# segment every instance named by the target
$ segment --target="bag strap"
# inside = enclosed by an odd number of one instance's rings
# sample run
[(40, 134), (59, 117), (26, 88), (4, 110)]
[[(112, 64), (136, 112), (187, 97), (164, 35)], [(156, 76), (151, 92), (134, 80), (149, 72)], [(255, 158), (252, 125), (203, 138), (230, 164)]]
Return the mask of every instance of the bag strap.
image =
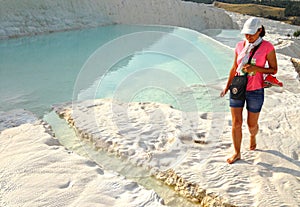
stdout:
[(251, 55), (248, 60), (248, 64), (252, 64), (251, 63), (252, 58), (257, 50), (261, 44), (262, 43), (259, 44), (256, 46), (254, 48)]

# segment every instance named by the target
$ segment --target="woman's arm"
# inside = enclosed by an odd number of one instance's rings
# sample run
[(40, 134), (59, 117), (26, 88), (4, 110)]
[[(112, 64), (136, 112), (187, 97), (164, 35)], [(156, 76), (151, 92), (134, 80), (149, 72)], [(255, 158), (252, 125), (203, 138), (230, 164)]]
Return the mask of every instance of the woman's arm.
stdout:
[(267, 59), (269, 67), (270, 68), (259, 67), (254, 65), (248, 64), (247, 64), (243, 67), (243, 71), (247, 73), (256, 72), (258, 72), (266, 74), (276, 74), (278, 69), (277, 64), (277, 62), (275, 50), (273, 50), (267, 55)]
[(222, 91), (220, 95), (221, 97), (225, 96), (229, 89), (229, 87), (236, 73), (237, 65), (237, 54), (235, 54), (234, 62), (230, 70), (229, 75), (226, 86)]

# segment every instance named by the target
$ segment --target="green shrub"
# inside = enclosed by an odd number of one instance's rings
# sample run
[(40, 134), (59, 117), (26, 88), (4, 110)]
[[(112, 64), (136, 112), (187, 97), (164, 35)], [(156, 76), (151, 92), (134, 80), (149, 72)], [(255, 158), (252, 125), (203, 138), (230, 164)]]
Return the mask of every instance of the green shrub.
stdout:
[(297, 38), (298, 37), (300, 36), (300, 30), (297, 30), (297, 31), (293, 33), (293, 36)]
[(300, 16), (300, 2), (289, 2), (285, 8), (285, 16)]

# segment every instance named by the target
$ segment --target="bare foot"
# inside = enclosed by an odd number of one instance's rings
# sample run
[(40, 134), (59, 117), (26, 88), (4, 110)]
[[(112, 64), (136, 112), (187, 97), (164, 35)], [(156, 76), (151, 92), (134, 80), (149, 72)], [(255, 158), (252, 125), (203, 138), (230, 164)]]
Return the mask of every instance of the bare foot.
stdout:
[(250, 150), (255, 150), (256, 148), (256, 138), (254, 137), (250, 137)]
[(241, 156), (240, 157), (240, 152), (239, 154), (235, 154), (231, 157), (227, 159), (227, 163), (232, 164), (236, 161), (239, 160), (240, 160)]

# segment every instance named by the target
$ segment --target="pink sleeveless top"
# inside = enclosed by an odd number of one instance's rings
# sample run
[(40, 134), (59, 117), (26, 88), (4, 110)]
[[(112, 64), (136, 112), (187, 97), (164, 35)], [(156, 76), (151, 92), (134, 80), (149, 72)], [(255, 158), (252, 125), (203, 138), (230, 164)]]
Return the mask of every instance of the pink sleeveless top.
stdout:
[[(255, 53), (251, 61), (251, 64), (261, 67), (265, 67), (265, 66), (267, 62), (267, 56), (270, 52), (274, 50), (274, 47), (270, 42), (263, 40), (261, 44)], [(257, 72), (255, 73), (257, 74), (250, 76), (249, 74), (248, 77), (247, 91), (251, 91), (263, 88), (263, 73)], [(237, 43), (235, 50), (235, 53), (238, 55), (242, 50), (244, 46), (244, 41), (239, 41), (241, 42)], [(241, 62), (240, 61), (236, 63), (238, 64)]]

